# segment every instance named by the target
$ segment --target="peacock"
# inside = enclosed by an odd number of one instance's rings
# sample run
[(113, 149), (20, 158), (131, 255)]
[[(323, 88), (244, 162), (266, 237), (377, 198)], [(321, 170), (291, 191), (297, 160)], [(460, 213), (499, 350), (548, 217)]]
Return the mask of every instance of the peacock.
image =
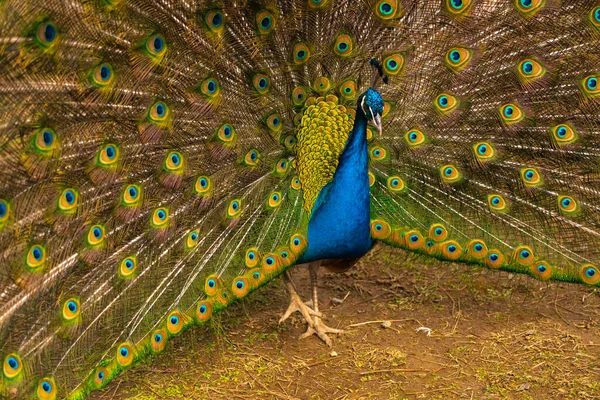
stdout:
[[(78, 400), (101, 388), (121, 372), (167, 348), (167, 343), (187, 328), (208, 322), (211, 316), (281, 275), (291, 299), (282, 321), (298, 310), (307, 322), (305, 337), (316, 335), (328, 345), (340, 330), (326, 326), (318, 306), (317, 277), (321, 267), (337, 272), (346, 271), (379, 242), (443, 261), (453, 261), (529, 275), (538, 279), (600, 285), (600, 32), (600, 2), (579, 0), (0, 0), (0, 358), (2, 363), (0, 397)], [(305, 303), (295, 288), (290, 267), (308, 265), (312, 284), (311, 302)]]

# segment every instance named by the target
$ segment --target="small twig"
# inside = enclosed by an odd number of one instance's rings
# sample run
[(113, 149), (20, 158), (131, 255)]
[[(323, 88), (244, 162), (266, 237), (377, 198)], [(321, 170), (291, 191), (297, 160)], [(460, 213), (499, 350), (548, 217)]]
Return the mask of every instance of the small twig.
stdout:
[(399, 320), (379, 320), (369, 321), (353, 324), (346, 327), (348, 328), (355, 327), (370, 324), (374, 324), (378, 323), (380, 324), (387, 321), (392, 322), (400, 322), (409, 320), (411, 319), (403, 319)]
[(388, 369), (369, 371), (360, 373), (361, 377), (362, 376), (379, 373), (394, 372), (425, 372), (430, 373), (431, 371), (419, 369), (404, 369), (400, 368), (398, 369)]

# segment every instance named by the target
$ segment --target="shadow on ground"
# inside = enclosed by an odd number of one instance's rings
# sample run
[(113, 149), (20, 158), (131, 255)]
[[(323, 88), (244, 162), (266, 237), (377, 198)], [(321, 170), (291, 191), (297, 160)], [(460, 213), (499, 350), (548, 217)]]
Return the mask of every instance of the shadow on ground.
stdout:
[[(373, 251), (348, 273), (338, 275), (322, 273), (320, 283), (320, 303), (329, 326), (346, 329), (348, 333), (334, 339), (333, 350), (327, 347), (315, 337), (298, 341), (305, 328), (299, 316), (278, 326), (277, 319), (287, 306), (288, 296), (279, 279), (214, 318), (211, 326), (189, 330), (171, 342), (162, 354), (117, 378), (102, 391), (94, 394), (94, 399), (417, 399), (585, 399), (600, 398), (600, 290), (572, 284), (539, 282), (528, 277), (481, 269), (468, 265), (442, 264), (395, 249), (387, 248)], [(306, 269), (293, 273), (299, 289), (308, 299), (309, 280)], [(331, 302), (346, 297), (342, 304)]]

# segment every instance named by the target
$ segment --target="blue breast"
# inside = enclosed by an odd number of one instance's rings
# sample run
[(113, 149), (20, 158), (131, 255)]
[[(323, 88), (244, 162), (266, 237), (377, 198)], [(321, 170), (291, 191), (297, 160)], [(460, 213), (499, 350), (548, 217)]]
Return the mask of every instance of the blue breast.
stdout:
[(372, 242), (370, 234), (370, 202), (368, 168), (368, 152), (366, 138), (366, 130), (367, 122), (363, 115), (358, 114), (354, 126), (350, 134), (344, 151), (340, 157), (339, 164), (333, 179), (328, 185), (323, 188), (318, 197), (312, 212), (308, 227), (308, 247), (306, 252), (298, 262), (307, 262), (325, 259), (348, 258), (357, 258), (369, 251), (372, 246)]

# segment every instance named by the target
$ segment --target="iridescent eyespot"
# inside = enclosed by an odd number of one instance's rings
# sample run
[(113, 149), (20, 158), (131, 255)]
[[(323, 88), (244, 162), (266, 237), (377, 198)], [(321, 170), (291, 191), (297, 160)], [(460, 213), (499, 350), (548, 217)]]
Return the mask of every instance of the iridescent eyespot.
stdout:
[(307, 0), (309, 7), (314, 8), (319, 8), (323, 7), (329, 3), (329, 0)]
[(523, 183), (527, 186), (533, 187), (534, 186), (538, 186), (543, 183), (541, 174), (539, 172), (536, 168), (523, 168), (520, 172)]
[(403, 55), (399, 54), (392, 54), (383, 59), (383, 68), (386, 74), (391, 75), (398, 75), (402, 71), (404, 64), (404, 59)]
[(196, 308), (196, 318), (199, 322), (203, 322), (209, 319), (212, 313), (212, 305), (210, 302), (206, 301), (202, 301), (200, 302), (199, 302)]
[(486, 256), (487, 252), (487, 246), (483, 241), (479, 240), (474, 240), (469, 243), (468, 250), (468, 254), (472, 257), (478, 259), (480, 259)]
[(284, 137), (283, 142), (284, 147), (289, 151), (292, 152), (294, 151), (296, 147), (297, 141), (296, 137), (293, 135), (289, 135)]
[(474, 145), (473, 149), (476, 159), (481, 162), (486, 162), (494, 159), (496, 155), (495, 148), (488, 142), (482, 142)]
[(194, 186), (194, 191), (200, 196), (205, 196), (209, 194), (211, 192), (212, 188), (212, 181), (210, 177), (206, 176), (199, 176), (198, 178), (197, 176)]
[(253, 268), (257, 266), (260, 261), (261, 257), (259, 252), (258, 249), (254, 248), (248, 248), (245, 254), (245, 264), (247, 268)]
[(505, 261), (503, 254), (499, 251), (495, 249), (491, 249), (488, 253), (486, 258), (485, 259), (485, 264), (489, 267), (494, 269), (499, 268), (504, 264), (504, 259)]
[(273, 132), (280, 132), (283, 127), (281, 116), (279, 113), (275, 113), (270, 115), (266, 118), (266, 124), (269, 130)]
[(293, 62), (298, 65), (306, 63), (309, 59), (311, 54), (310, 55), (310, 51), (308, 47), (305, 43), (298, 43), (293, 46), (292, 55)]
[(501, 106), (499, 111), (503, 122), (508, 125), (513, 124), (519, 122), (524, 119), (524, 114), (519, 106), (515, 103), (512, 103)]
[(71, 188), (67, 188), (62, 191), (58, 199), (57, 207), (59, 212), (66, 213), (71, 213), (75, 211), (78, 204), (79, 194), (77, 190)]
[(304, 105), (305, 102), (307, 98), (307, 94), (306, 90), (302, 87), (298, 87), (294, 88), (291, 95), (293, 105), (296, 107), (300, 107), (300, 106)]
[(565, 214), (572, 215), (576, 214), (580, 209), (578, 202), (574, 198), (570, 196), (558, 196), (557, 201), (558, 207), (561, 212)]
[(414, 250), (421, 248), (424, 245), (425, 241), (421, 233), (415, 230), (409, 230), (403, 234), (404, 238), (404, 242), (409, 249)]
[(583, 89), (586, 94), (591, 96), (595, 96), (600, 94), (600, 87), (598, 83), (598, 76), (594, 75), (592, 75), (587, 77), (582, 81), (582, 85)]
[(387, 185), (386, 185), (388, 189), (389, 190), (393, 192), (404, 192), (406, 189), (406, 187), (403, 180), (398, 176), (389, 176), (387, 180)]
[(3, 373), (6, 378), (11, 379), (17, 377), (21, 373), (22, 369), (22, 363), (21, 359), (19, 355), (15, 353), (11, 353), (6, 356), (3, 363)]
[(268, 11), (264, 10), (256, 13), (256, 23), (259, 34), (268, 34), (274, 29), (275, 25), (275, 19), (272, 13)]
[(6, 200), (2, 199), (0, 199), (0, 230), (6, 222), (7, 222), (10, 215), (10, 205)]
[(565, 145), (573, 143), (578, 139), (577, 133), (575, 129), (571, 126), (567, 124), (561, 124), (552, 128), (551, 133), (552, 131), (552, 136), (555, 142), (559, 145)]
[(224, 16), (220, 10), (210, 10), (205, 14), (204, 21), (206, 25), (212, 32), (219, 33), (223, 31), (224, 27)]
[(164, 228), (168, 225), (169, 219), (169, 210), (165, 207), (159, 207), (153, 211), (150, 222), (151, 226), (155, 228)]
[(441, 224), (434, 224), (430, 227), (429, 232), (429, 237), (436, 241), (440, 242), (445, 240), (448, 236), (448, 232), (446, 228)]
[(94, 85), (100, 87), (105, 87), (111, 84), (114, 78), (114, 74), (113, 69), (111, 65), (107, 63), (102, 63), (93, 69), (90, 75), (90, 82)]
[(163, 122), (169, 117), (170, 111), (168, 107), (165, 103), (161, 101), (157, 101), (149, 108), (148, 113), (148, 117), (151, 122), (159, 123)]
[(291, 185), (292, 189), (296, 190), (300, 190), (301, 188), (301, 183), (298, 177), (293, 177), (291, 181)]
[(440, 172), (441, 178), (444, 183), (453, 183), (458, 181), (462, 179), (462, 176), (459, 171), (455, 166), (451, 165), (445, 165), (440, 168)]
[(45, 377), (39, 381), (36, 391), (37, 398), (41, 400), (55, 400), (57, 397), (57, 390), (56, 385), (54, 379), (49, 377)]
[(267, 253), (264, 257), (261, 264), (264, 271), (268, 274), (272, 274), (278, 271), (282, 263), (280, 258), (278, 254), (272, 253)]
[(36, 270), (43, 266), (46, 261), (47, 257), (47, 252), (45, 247), (41, 245), (37, 244), (30, 246), (26, 254), (26, 260), (25, 258), (26, 266), (31, 270)]
[(290, 249), (296, 254), (300, 254), (307, 246), (307, 240), (306, 238), (303, 234), (297, 233), (290, 238)]
[(522, 13), (527, 16), (532, 16), (536, 14), (544, 5), (546, 0), (515, 0), (515, 7)]
[(592, 9), (590, 13), (589, 18), (592, 23), (596, 28), (600, 28), (600, 7), (596, 7)]
[(240, 199), (234, 199), (229, 202), (229, 204), (227, 210), (227, 216), (230, 218), (238, 217), (240, 214), (242, 210), (242, 204)]
[(123, 205), (130, 207), (136, 205), (141, 201), (142, 195), (142, 189), (139, 185), (131, 184), (126, 186), (122, 194), (121, 200)]
[(128, 366), (132, 363), (134, 358), (134, 354), (133, 347), (128, 343), (123, 343), (117, 347), (116, 352), (116, 360), (118, 364), (122, 367)]
[(289, 163), (287, 159), (280, 159), (275, 165), (274, 171), (273, 172), (275, 175), (282, 176), (287, 172), (289, 167)]
[(235, 278), (234, 277), (233, 282), (231, 288), (232, 293), (237, 297), (240, 298), (245, 296), (249, 293), (250, 289), (250, 285), (247, 278), (245, 277), (239, 276)]
[(167, 318), (167, 331), (172, 335), (177, 335), (183, 330), (184, 326), (184, 319), (182, 315), (179, 311), (173, 311)]
[(526, 246), (517, 246), (513, 252), (513, 260), (519, 264), (525, 266), (531, 265), (534, 261), (534, 255), (533, 251), (530, 247)]
[(89, 228), (87, 236), (87, 244), (92, 247), (96, 247), (100, 246), (103, 242), (105, 238), (105, 230), (102, 225), (96, 224), (98, 225), (93, 225)]
[(167, 46), (164, 37), (160, 34), (154, 34), (149, 37), (146, 41), (146, 48), (150, 54), (152, 56), (156, 58), (161, 58), (166, 54)]
[(426, 139), (425, 135), (420, 130), (416, 129), (413, 129), (408, 131), (405, 135), (405, 139), (408, 145), (412, 147), (416, 147), (424, 143)]
[(401, 11), (400, 6), (398, 0), (379, 0), (375, 5), (375, 12), (378, 17), (384, 20), (388, 20), (400, 17), (401, 15)]
[(76, 298), (70, 298), (63, 303), (62, 314), (62, 318), (66, 321), (72, 321), (76, 319), (80, 314), (80, 301)]
[(452, 14), (458, 16), (466, 14), (472, 5), (473, 0), (445, 0), (445, 5), (447, 10)]
[(164, 161), (163, 168), (166, 172), (179, 173), (183, 171), (184, 165), (184, 160), (182, 154), (176, 151), (172, 151), (167, 154)]
[(252, 84), (254, 88), (258, 93), (262, 95), (267, 93), (269, 91), (270, 85), (270, 79), (267, 75), (263, 74), (255, 74), (252, 78)]
[(582, 266), (581, 271), (581, 276), (584, 282), (588, 284), (597, 284), (600, 280), (600, 270), (594, 265), (590, 264), (586, 264)]
[(488, 204), (491, 210), (493, 211), (497, 211), (502, 212), (507, 210), (507, 204), (503, 197), (501, 195), (497, 194), (492, 194), (488, 195)]
[(370, 154), (372, 159), (377, 161), (385, 159), (387, 156), (387, 152), (383, 147), (377, 146), (372, 148)]
[(462, 248), (459, 243), (453, 240), (449, 240), (440, 244), (441, 254), (444, 258), (451, 260), (459, 259), (463, 252)]
[(449, 113), (455, 109), (458, 105), (458, 100), (453, 96), (447, 93), (443, 93), (438, 96), (435, 101), (435, 106), (437, 110), (445, 114)]
[(152, 350), (154, 353), (158, 353), (164, 350), (165, 347), (167, 342), (168, 336), (166, 331), (162, 329), (153, 332), (150, 337), (151, 337), (151, 341), (150, 342)]
[(518, 71), (521, 77), (526, 81), (531, 81), (541, 77), (545, 74), (546, 70), (540, 63), (532, 59), (527, 59), (518, 64)]
[(219, 82), (216, 78), (212, 77), (207, 77), (209, 78), (204, 79), (199, 86), (200, 91), (202, 95), (206, 98), (210, 100), (216, 98), (220, 93), (220, 86)]
[(356, 85), (355, 81), (351, 80), (348, 80), (344, 82), (339, 86), (339, 93), (343, 100), (352, 100), (356, 98)]
[(95, 370), (94, 375), (94, 383), (96, 387), (97, 388), (101, 388), (106, 383), (106, 379), (109, 375), (109, 374), (108, 370), (102, 367), (100, 367)]
[(449, 49), (446, 55), (445, 59), (446, 65), (455, 71), (459, 71), (463, 69), (467, 66), (470, 61), (472, 57), (473, 51), (469, 49), (460, 47), (454, 47)]
[(383, 220), (378, 219), (372, 221), (370, 227), (371, 237), (376, 238), (374, 239), (382, 240), (386, 239), (390, 236), (391, 232), (390, 224)]
[(543, 261), (539, 261), (531, 264), (530, 269), (534, 276), (539, 278), (543, 280), (546, 280), (550, 278), (552, 274), (552, 268), (547, 262)]
[(233, 126), (227, 123), (222, 124), (216, 132), (216, 139), (222, 143), (227, 145), (231, 145), (234, 141), (236, 137), (236, 131)]
[(58, 40), (59, 33), (54, 23), (47, 21), (41, 23), (37, 26), (35, 40), (38, 45), (43, 48), (49, 48), (59, 41)]
[(369, 178), (369, 185), (371, 188), (375, 184), (376, 180), (375, 176), (370, 170), (368, 174)]
[(354, 44), (353, 38), (349, 35), (345, 34), (340, 34), (336, 39), (333, 46), (333, 49), (336, 54), (340, 56), (347, 56), (351, 55), (353, 50)]
[(331, 85), (330, 81), (327, 77), (321, 76), (322, 77), (317, 77), (314, 82), (313, 85), (314, 90), (318, 92), (319, 94), (324, 95), (331, 89)]
[(269, 196), (268, 200), (267, 201), (267, 205), (272, 208), (279, 206), (281, 202), (282, 198), (281, 193), (279, 192), (272, 192)]
[(260, 161), (260, 154), (257, 150), (253, 149), (250, 149), (246, 154), (243, 161), (245, 165), (250, 166), (256, 166)]
[(204, 289), (207, 295), (212, 297), (213, 296), (217, 294), (221, 282), (219, 278), (215, 275), (211, 275), (206, 278), (205, 285)]
[(137, 260), (136, 256), (128, 256), (121, 261), (119, 265), (119, 276), (124, 279), (131, 278), (135, 272), (137, 267)]
[(56, 134), (53, 129), (47, 128), (40, 128), (34, 136), (33, 142), (36, 149), (42, 154), (47, 155), (56, 148), (57, 144)]
[(96, 164), (101, 167), (105, 168), (114, 167), (119, 159), (119, 155), (120, 151), (119, 147), (114, 144), (105, 144), (99, 151), (97, 155), (97, 159)]

